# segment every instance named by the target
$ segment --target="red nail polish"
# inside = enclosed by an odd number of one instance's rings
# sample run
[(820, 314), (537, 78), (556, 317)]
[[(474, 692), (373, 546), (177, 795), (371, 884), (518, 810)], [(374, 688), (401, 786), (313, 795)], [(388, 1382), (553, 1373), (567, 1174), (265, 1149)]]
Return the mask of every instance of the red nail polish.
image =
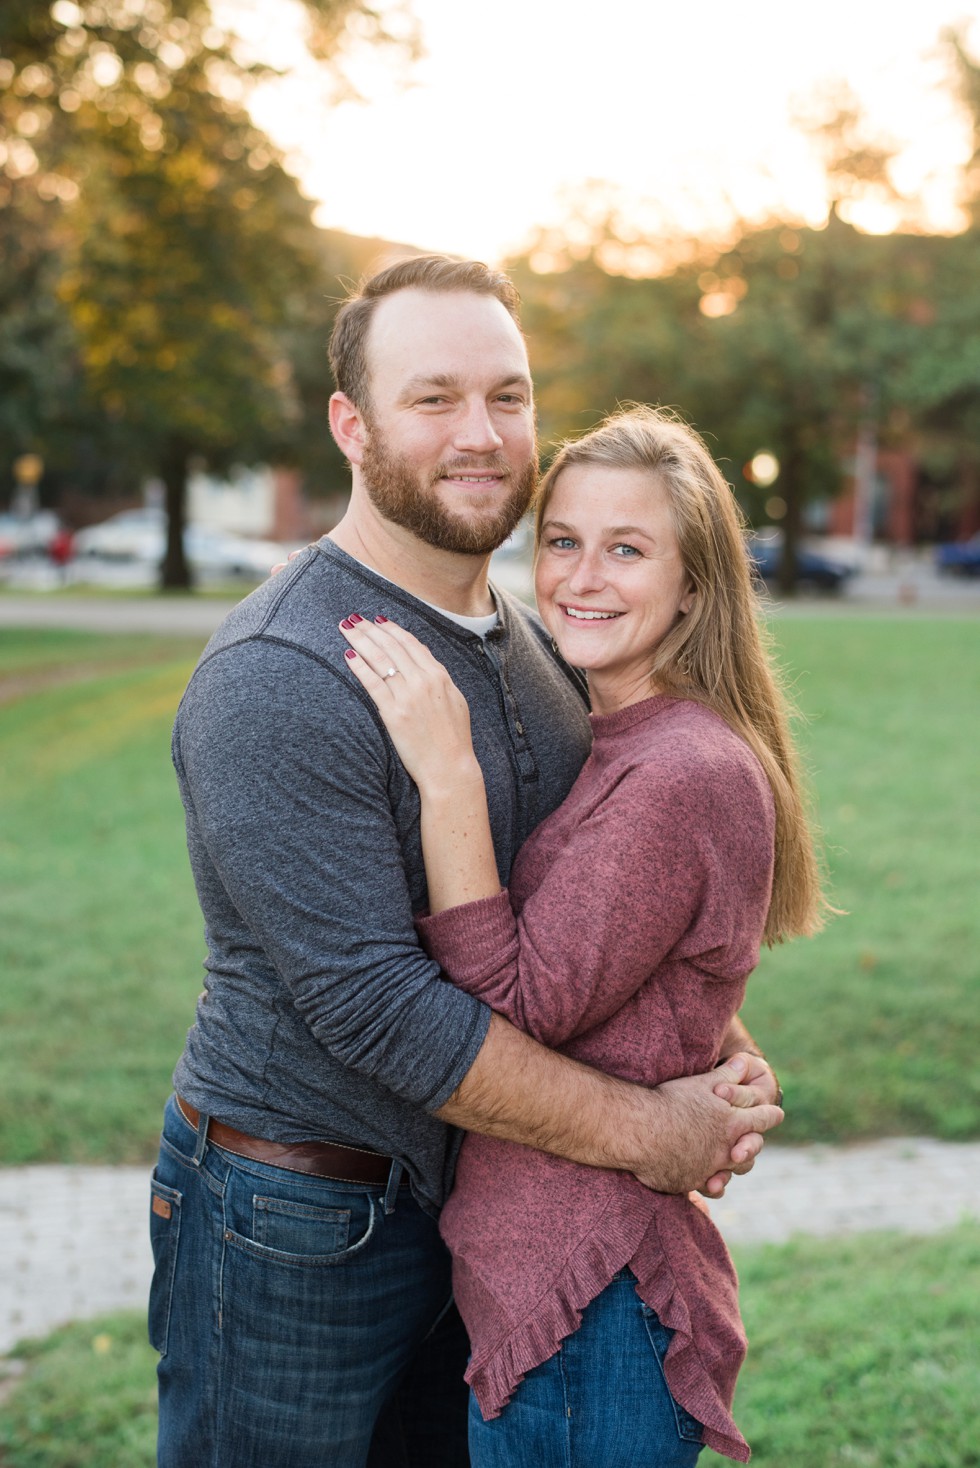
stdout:
[(340, 622), (340, 627), (345, 630), (350, 630), (354, 623), (349, 619), (345, 619)]
[(350, 659), (354, 659), (357, 655), (354, 649), (347, 649), (344, 654), (345, 658)]
[(379, 614), (374, 619), (376, 623), (384, 623), (388, 622), (388, 618), (384, 616)]
[(364, 619), (361, 615), (355, 613), (350, 615), (349, 621), (354, 624), (361, 623)]

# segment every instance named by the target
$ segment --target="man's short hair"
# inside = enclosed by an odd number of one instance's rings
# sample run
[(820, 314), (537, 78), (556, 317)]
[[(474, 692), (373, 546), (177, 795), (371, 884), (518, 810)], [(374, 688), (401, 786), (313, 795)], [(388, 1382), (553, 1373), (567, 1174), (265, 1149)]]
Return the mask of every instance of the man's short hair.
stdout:
[(370, 410), (366, 341), (371, 318), (380, 300), (401, 290), (415, 289), (441, 293), (467, 292), (491, 296), (500, 301), (520, 327), (519, 294), (507, 276), (477, 261), (457, 260), (441, 255), (424, 255), (400, 260), (374, 275), (361, 280), (337, 312), (329, 344), (329, 359), (336, 386), (363, 414)]

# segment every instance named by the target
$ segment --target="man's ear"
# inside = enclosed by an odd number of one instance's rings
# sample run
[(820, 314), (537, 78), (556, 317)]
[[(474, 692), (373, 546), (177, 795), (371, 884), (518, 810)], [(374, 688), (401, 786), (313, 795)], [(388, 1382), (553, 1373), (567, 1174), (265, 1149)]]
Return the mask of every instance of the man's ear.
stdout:
[(351, 400), (343, 393), (338, 391), (332, 394), (329, 404), (329, 420), (331, 432), (339, 448), (351, 464), (360, 464), (367, 435), (367, 431), (363, 416)]

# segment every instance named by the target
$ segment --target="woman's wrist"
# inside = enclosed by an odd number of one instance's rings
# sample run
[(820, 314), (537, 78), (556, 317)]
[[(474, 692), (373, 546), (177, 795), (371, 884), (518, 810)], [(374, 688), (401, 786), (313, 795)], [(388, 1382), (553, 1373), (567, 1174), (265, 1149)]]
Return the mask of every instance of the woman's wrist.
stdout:
[(417, 782), (421, 796), (427, 801), (448, 805), (454, 802), (485, 799), (485, 786), (482, 770), (473, 752), (468, 756), (464, 755), (454, 760), (446, 759), (424, 772)]

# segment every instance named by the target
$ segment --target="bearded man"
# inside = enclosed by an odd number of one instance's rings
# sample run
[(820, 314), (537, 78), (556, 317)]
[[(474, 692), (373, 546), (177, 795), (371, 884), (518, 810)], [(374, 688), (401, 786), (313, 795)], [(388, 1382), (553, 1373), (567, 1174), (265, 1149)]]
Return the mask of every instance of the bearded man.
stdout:
[[(365, 283), (340, 310), (331, 340), (331, 430), (352, 467), (351, 507), (335, 530), (235, 608), (205, 649), (178, 710), (172, 752), (186, 813), (188, 849), (207, 931), (206, 986), (176, 1072), (152, 1187), (151, 1224), (155, 1261), (149, 1332), (159, 1354), (161, 1468), (461, 1467), (466, 1464), (465, 1337), (451, 1298), (449, 1258), (438, 1234), (438, 1212), (451, 1186), (461, 1127), (521, 1142), (593, 1166), (626, 1169), (661, 1190), (721, 1189), (731, 1170), (748, 1170), (765, 1129), (781, 1119), (766, 1066), (738, 1056), (725, 1068), (645, 1092), (544, 1049), (446, 981), (418, 944), (412, 918), (426, 906), (417, 796), (369, 700), (347, 670), (339, 622), (346, 617), (394, 618), (433, 648), (469, 701), (476, 750), (484, 771), (501, 882), (526, 835), (566, 796), (590, 747), (587, 705), (581, 680), (556, 660), (535, 614), (488, 583), (488, 556), (522, 519), (534, 487), (536, 463), (532, 386), (513, 285), (485, 266), (433, 256), (403, 261)], [(736, 1025), (727, 1053), (746, 1041)]]

